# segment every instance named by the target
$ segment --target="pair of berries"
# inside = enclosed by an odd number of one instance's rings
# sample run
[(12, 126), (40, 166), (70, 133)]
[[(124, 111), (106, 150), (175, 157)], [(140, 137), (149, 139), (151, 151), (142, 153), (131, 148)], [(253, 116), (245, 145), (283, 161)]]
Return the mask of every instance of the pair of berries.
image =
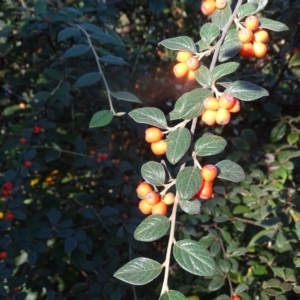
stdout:
[(237, 113), (240, 109), (240, 102), (234, 97), (229, 94), (223, 93), (219, 99), (215, 98), (216, 97), (211, 96), (205, 99), (203, 103), (204, 108), (206, 109), (201, 118), (203, 122), (210, 126), (216, 123), (220, 125), (225, 125), (230, 121), (231, 117), (231, 113)]
[(37, 125), (36, 125), (32, 128), (32, 132), (35, 134), (39, 134), (43, 132), (44, 132), (44, 128), (41, 127)]
[(98, 153), (96, 156), (96, 160), (97, 162), (101, 162), (103, 160), (107, 160), (109, 157), (110, 156), (106, 153)]
[(14, 186), (12, 182), (8, 181), (4, 183), (1, 194), (3, 195), (1, 196), (7, 196), (12, 193), (12, 190)]
[(209, 164), (210, 165), (205, 165), (202, 169), (201, 173), (202, 179), (202, 184), (200, 188), (196, 194), (191, 198), (194, 199), (200, 198), (206, 200), (211, 198), (213, 193), (213, 182), (216, 177), (217, 177), (218, 173), (216, 166)]
[(200, 66), (200, 62), (197, 57), (193, 56), (193, 54), (189, 52), (181, 50), (177, 53), (176, 60), (179, 62), (174, 66), (173, 71), (174, 73), (177, 78), (181, 78), (187, 75), (188, 80), (194, 80), (195, 76), (194, 71), (196, 71)]
[(213, 12), (217, 9), (223, 9), (225, 8), (227, 4), (227, 0), (203, 0), (201, 6), (201, 10), (204, 15), (209, 15), (213, 14)]
[(142, 182), (137, 188), (137, 193), (138, 197), (142, 199), (139, 203), (139, 207), (140, 211), (144, 214), (153, 214), (166, 215), (167, 211), (167, 206), (173, 204), (175, 200), (175, 197), (173, 193), (167, 193), (162, 199), (160, 194), (153, 190), (152, 186), (146, 182)]
[(153, 127), (149, 127), (145, 132), (145, 140), (149, 143), (151, 143), (151, 149), (154, 154), (158, 155), (162, 155), (166, 153), (167, 149), (167, 145), (166, 140), (164, 140), (162, 139), (163, 135), (163, 133), (159, 128)]
[(239, 30), (238, 35), (239, 40), (243, 43), (242, 47), (239, 53), (241, 57), (246, 58), (251, 58), (254, 56), (258, 58), (261, 58), (265, 56), (267, 52), (267, 47), (265, 43), (268, 41), (269, 36), (267, 31), (259, 28), (259, 19), (255, 16), (250, 16), (245, 19), (245, 28)]

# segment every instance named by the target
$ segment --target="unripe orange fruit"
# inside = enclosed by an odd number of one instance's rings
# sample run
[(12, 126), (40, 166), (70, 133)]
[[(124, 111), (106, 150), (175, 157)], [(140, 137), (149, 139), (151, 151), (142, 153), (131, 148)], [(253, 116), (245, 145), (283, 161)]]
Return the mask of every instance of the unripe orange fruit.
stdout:
[(249, 58), (249, 59), (253, 57), (254, 55), (253, 44), (251, 43), (247, 43), (243, 44), (241, 49), (239, 53), (240, 56), (244, 58)]
[(152, 152), (157, 155), (162, 155), (166, 153), (167, 149), (167, 144), (165, 140), (160, 140), (159, 142), (153, 143), (151, 145)]
[(267, 47), (264, 43), (258, 42), (254, 42), (253, 47), (254, 52), (255, 56), (255, 57), (260, 58), (264, 57), (266, 55), (267, 51)]
[(215, 124), (216, 123), (216, 119), (217, 111), (207, 110), (202, 114), (201, 120), (205, 123), (210, 126)]
[(168, 193), (164, 196), (162, 201), (166, 204), (169, 205), (173, 204), (175, 201), (175, 195), (172, 193), (170, 192)]
[(216, 8), (219, 9), (224, 9), (225, 8), (227, 4), (227, 0), (216, 0)]
[(185, 63), (188, 58), (192, 56), (192, 53), (182, 50), (178, 51), (176, 58), (177, 61), (181, 63)]
[(217, 111), (216, 116), (216, 123), (220, 125), (224, 125), (228, 123), (229, 123), (231, 117), (230, 113), (227, 109), (223, 108), (221, 108)]
[(214, 0), (205, 0), (207, 1), (203, 1), (201, 6), (201, 10), (204, 15), (210, 15), (214, 12), (216, 8), (216, 4)]
[(151, 128), (146, 129), (145, 134), (145, 140), (149, 143), (154, 143), (160, 141), (162, 139), (163, 133), (159, 128), (153, 127), (149, 127)]
[(224, 94), (223, 93), (219, 99), (219, 104), (220, 108), (231, 109), (234, 105), (236, 101), (236, 98), (235, 98), (229, 94), (225, 93)]
[(147, 195), (146, 194), (152, 191), (153, 191), (153, 190), (152, 186), (148, 183), (147, 182), (144, 182), (140, 183), (136, 190), (138, 197), (142, 199), (143, 198)]
[(160, 203), (161, 197), (158, 193), (154, 191), (151, 191), (147, 193), (144, 199), (145, 200), (147, 204), (152, 205), (152, 206), (158, 203), (159, 201)]
[(188, 80), (192, 81), (195, 80), (195, 75), (194, 71), (189, 70), (188, 73), (188, 77), (187, 75)]
[(160, 201), (160, 202), (153, 206), (152, 209), (152, 213), (153, 215), (157, 214), (162, 215), (166, 215), (167, 211), (167, 204), (163, 203), (165, 202)]
[(144, 214), (151, 214), (153, 206), (148, 204), (145, 200), (146, 199), (142, 199), (139, 203), (139, 207), (140, 211)]
[(200, 61), (195, 57), (193, 56), (191, 57), (186, 60), (186, 64), (189, 70), (194, 71), (198, 69), (200, 65)]
[(244, 29), (239, 30), (238, 35), (239, 40), (243, 43), (249, 43), (253, 38), (253, 32), (250, 30), (246, 28), (242, 28)]
[(211, 181), (207, 181), (203, 180), (200, 188), (196, 194), (192, 197), (194, 199), (199, 198), (204, 199), (206, 200), (211, 198), (213, 193), (213, 183)]
[(210, 164), (203, 166), (201, 173), (203, 180), (208, 181), (212, 181), (217, 177), (218, 173), (218, 171), (215, 165)]
[(219, 100), (216, 98), (212, 96), (210, 96), (206, 98), (203, 103), (204, 108), (207, 110), (217, 111), (219, 108)]
[(250, 30), (254, 31), (254, 30), (258, 29), (259, 25), (259, 20), (257, 16), (248, 16), (245, 20), (245, 27)]
[(230, 109), (229, 110), (230, 113), (235, 113), (240, 111), (240, 101), (238, 100), (236, 100), (234, 106)]
[(255, 31), (253, 35), (253, 41), (256, 42), (266, 43), (268, 41), (269, 37), (269, 35), (267, 31), (263, 29), (259, 29)]
[(181, 78), (185, 76), (188, 72), (189, 69), (188, 68), (186, 64), (187, 63), (179, 63), (174, 66), (173, 71), (175, 75), (177, 78)]

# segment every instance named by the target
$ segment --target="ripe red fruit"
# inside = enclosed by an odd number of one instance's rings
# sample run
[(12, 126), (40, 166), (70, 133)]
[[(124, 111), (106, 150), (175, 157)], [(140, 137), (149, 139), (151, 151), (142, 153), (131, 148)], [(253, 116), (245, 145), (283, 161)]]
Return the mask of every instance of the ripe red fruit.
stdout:
[(4, 219), (9, 221), (13, 221), (15, 217), (13, 213), (9, 212), (6, 212), (4, 216)]
[(27, 139), (23, 137), (19, 138), (19, 143), (22, 144), (26, 144), (27, 143)]
[(208, 181), (212, 181), (217, 177), (218, 171), (215, 165), (209, 164), (203, 167), (201, 172), (203, 180)]
[(246, 43), (244, 44), (243, 44), (241, 49), (239, 53), (239, 54), (241, 57), (250, 59), (251, 58), (254, 56), (253, 44), (251, 43)]
[(124, 175), (123, 179), (126, 183), (127, 182), (130, 180), (130, 177), (127, 175)]
[(211, 198), (213, 193), (213, 185), (211, 181), (207, 181), (203, 180), (202, 183), (202, 185), (198, 192), (192, 197), (195, 198), (200, 198), (206, 200)]
[(102, 153), (101, 156), (102, 159), (105, 160), (109, 158), (109, 155), (106, 153)]
[(233, 296), (232, 299), (233, 300), (242, 300), (241, 297), (237, 296)]
[(35, 134), (38, 134), (42, 132), (43, 132), (43, 128), (37, 125), (36, 125), (32, 128), (32, 132)]
[(13, 183), (9, 181), (7, 182), (3, 185), (3, 189), (7, 190), (11, 190), (13, 187)]
[(28, 160), (26, 160), (25, 162), (24, 160), (24, 165), (26, 168), (30, 168), (32, 166), (32, 162)]
[(8, 256), (7, 252), (5, 251), (1, 251), (0, 254), (0, 259), (3, 260), (7, 258)]

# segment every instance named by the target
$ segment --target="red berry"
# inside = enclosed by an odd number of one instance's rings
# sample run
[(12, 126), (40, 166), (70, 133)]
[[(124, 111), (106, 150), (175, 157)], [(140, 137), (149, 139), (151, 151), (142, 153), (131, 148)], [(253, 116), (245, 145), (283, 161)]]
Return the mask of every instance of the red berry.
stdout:
[(26, 168), (30, 168), (32, 166), (32, 162), (28, 160), (26, 160), (25, 162), (24, 160), (24, 165)]
[(27, 139), (23, 137), (19, 138), (19, 143), (22, 144), (26, 144), (27, 143)]
[(11, 190), (13, 187), (13, 183), (8, 181), (8, 182), (5, 183), (3, 187), (3, 189), (7, 190)]
[(15, 217), (13, 213), (9, 212), (6, 212), (4, 216), (4, 219), (9, 221), (13, 221)]
[(3, 260), (7, 258), (8, 256), (7, 252), (5, 251), (1, 251), (0, 254), (0, 259)]

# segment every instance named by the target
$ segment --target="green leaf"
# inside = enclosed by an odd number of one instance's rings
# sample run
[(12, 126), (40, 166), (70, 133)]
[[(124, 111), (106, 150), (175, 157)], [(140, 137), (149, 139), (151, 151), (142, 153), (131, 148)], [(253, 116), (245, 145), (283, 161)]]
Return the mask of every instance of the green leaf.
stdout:
[(120, 91), (116, 92), (111, 92), (111, 95), (118, 99), (123, 100), (130, 102), (142, 103), (140, 99), (138, 98), (133, 94), (128, 92), (123, 91)]
[(249, 288), (250, 287), (246, 284), (239, 284), (235, 289), (235, 293), (236, 293), (238, 294), (243, 292)]
[(176, 101), (175, 105), (174, 110), (170, 112), (170, 120), (184, 119), (188, 120), (201, 115), (204, 111), (203, 103), (204, 99), (205, 99), (213, 93), (211, 91), (206, 89), (198, 88), (184, 94)]
[(260, 11), (268, 4), (268, 0), (248, 0), (249, 3), (255, 3), (259, 6), (258, 7), (253, 13), (254, 14)]
[(217, 276), (213, 278), (210, 282), (208, 286), (208, 289), (211, 291), (215, 291), (220, 289), (225, 283), (225, 278), (223, 277)]
[(181, 200), (188, 200), (199, 190), (202, 183), (202, 179), (200, 174), (200, 170), (192, 167), (187, 167), (182, 170), (181, 170), (177, 176), (176, 181), (176, 188), (178, 193)]
[(268, 91), (256, 85), (246, 81), (239, 81), (241, 80), (231, 83), (230, 86), (224, 92), (228, 93), (237, 98), (244, 101), (250, 101), (255, 100), (262, 97), (267, 96), (269, 95)]
[(113, 118), (113, 114), (111, 111), (107, 110), (103, 110), (94, 114), (90, 122), (89, 127), (90, 128), (98, 127), (102, 127), (107, 125), (111, 122)]
[(68, 27), (64, 29), (59, 32), (57, 38), (57, 42), (60, 42), (71, 37), (73, 37), (79, 34), (80, 32), (80, 30), (76, 27)]
[(94, 84), (100, 80), (101, 79), (101, 75), (97, 72), (91, 72), (86, 74), (85, 74), (78, 78), (74, 85), (74, 86), (78, 88), (80, 87), (89, 86)]
[(238, 17), (240, 20), (247, 16), (253, 15), (254, 13), (258, 8), (258, 4), (254, 3), (248, 3), (241, 5), (238, 9)]
[(214, 274), (215, 270), (215, 263), (207, 249), (205, 249), (202, 245), (195, 241), (187, 239), (183, 240), (176, 242), (173, 248), (173, 254), (175, 259), (180, 266), (185, 270), (195, 275), (200, 276), (209, 276)]
[(277, 232), (276, 230), (272, 229), (266, 229), (259, 232), (255, 235), (252, 238), (249, 243), (247, 247), (249, 248), (250, 247), (256, 245), (261, 245), (270, 241), (271, 241)]
[(153, 14), (157, 15), (161, 13), (165, 7), (165, 1), (163, 0), (149, 0), (149, 5), (150, 9)]
[(221, 47), (220, 48), (218, 59), (221, 62), (225, 61), (233, 57), (237, 54), (238, 54), (242, 46), (242, 44), (239, 40), (238, 38), (234, 38), (231, 40), (225, 40)]
[(220, 30), (224, 30), (223, 29), (227, 23), (230, 18), (232, 14), (232, 11), (230, 5), (226, 5), (226, 7), (225, 8), (220, 10), (221, 9), (216, 9), (212, 15), (212, 22), (216, 24), (219, 28)]
[(184, 50), (193, 53), (193, 54), (196, 53), (196, 49), (195, 45), (193, 41), (190, 37), (186, 36), (180, 36), (178, 37), (166, 39), (158, 43), (158, 45), (161, 45), (171, 50)]
[(202, 65), (201, 66), (201, 67), (194, 72), (195, 77), (199, 84), (203, 86), (204, 88), (208, 88), (211, 87), (212, 83), (212, 75), (208, 68), (206, 66)]
[(282, 139), (284, 137), (287, 125), (285, 123), (281, 122), (280, 122), (276, 124), (276, 125), (272, 130), (270, 136), (271, 140), (273, 143), (278, 141)]
[(249, 207), (244, 205), (238, 205), (234, 207), (233, 212), (234, 215), (238, 214), (242, 214), (247, 213), (251, 211)]
[(225, 274), (229, 272), (232, 267), (231, 263), (230, 262), (230, 261), (224, 259), (220, 259), (219, 262), (219, 267), (221, 268), (222, 272), (226, 273)]
[(187, 213), (193, 215), (199, 214), (200, 212), (201, 206), (201, 202), (197, 199), (193, 200), (187, 201), (180, 201), (179, 203), (182, 210)]
[(175, 130), (170, 132), (167, 137), (167, 150), (166, 154), (167, 158), (172, 164), (176, 164), (185, 154), (189, 148), (191, 143), (191, 136), (190, 131), (186, 128), (179, 128)]
[(167, 129), (167, 124), (165, 116), (163, 112), (159, 109), (157, 108), (148, 107), (144, 108), (139, 108), (132, 111), (128, 114), (138, 123), (143, 123), (158, 127), (163, 129)]
[(203, 136), (196, 141), (194, 150), (198, 156), (209, 156), (217, 154), (223, 151), (227, 144), (227, 141), (223, 138), (219, 136), (211, 134), (204, 134)]
[(80, 56), (86, 53), (90, 50), (90, 46), (83, 44), (79, 44), (81, 45), (75, 45), (68, 49), (63, 56), (65, 57), (63, 58), (67, 58)]
[(220, 31), (217, 25), (212, 23), (207, 23), (203, 25), (200, 30), (200, 36), (205, 44), (208, 45), (209, 45), (219, 36), (220, 32)]
[(245, 174), (242, 168), (237, 164), (229, 160), (224, 160), (217, 163), (216, 166), (219, 170), (218, 178), (225, 179), (234, 182), (239, 182), (244, 180), (245, 178)]
[(137, 285), (143, 285), (150, 282), (154, 279), (161, 273), (162, 267), (159, 263), (153, 260), (146, 258), (137, 258), (129, 262), (117, 271), (113, 276), (119, 279), (130, 284)]
[(160, 215), (152, 215), (148, 217), (136, 228), (136, 229), (134, 233), (134, 238), (137, 240), (147, 242), (154, 241), (160, 238), (166, 234), (170, 226), (170, 221), (167, 217)]
[(217, 66), (213, 69), (212, 74), (213, 80), (215, 81), (224, 76), (232, 73), (236, 71), (239, 66), (239, 63), (233, 62), (228, 62), (230, 63), (225, 63)]
[(184, 295), (177, 291), (172, 290), (168, 290), (168, 291), (164, 293), (164, 294), (160, 296), (159, 300), (187, 300), (187, 299)]
[(77, 246), (78, 240), (74, 237), (69, 237), (65, 239), (64, 244), (64, 250), (66, 254), (68, 254), (72, 252)]
[(299, 66), (300, 64), (300, 52), (296, 52), (298, 53), (295, 53), (292, 57), (289, 62), (289, 66), (291, 67), (295, 66)]
[(113, 55), (106, 55), (101, 57), (98, 59), (108, 64), (113, 65), (127, 65), (128, 63), (121, 58)]
[(165, 182), (166, 175), (165, 170), (162, 164), (161, 164), (157, 162), (151, 161), (146, 163), (142, 166), (141, 171), (142, 176), (146, 181), (155, 186), (162, 186)]
[(43, 71), (46, 75), (53, 79), (58, 80), (60, 80), (62, 78), (62, 74), (56, 70), (51, 68), (45, 68)]
[(44, 101), (48, 100), (51, 96), (51, 93), (47, 91), (42, 91), (40, 92), (39, 92), (34, 95), (34, 99), (36, 99), (40, 101)]
[(290, 145), (292, 145), (296, 143), (299, 139), (299, 134), (295, 132), (292, 132), (287, 136), (287, 140)]
[(268, 29), (276, 32), (280, 32), (282, 31), (289, 30), (289, 29), (286, 25), (282, 23), (277, 21), (273, 21), (273, 20), (261, 17), (260, 19), (259, 17), (260, 24), (260, 28)]

